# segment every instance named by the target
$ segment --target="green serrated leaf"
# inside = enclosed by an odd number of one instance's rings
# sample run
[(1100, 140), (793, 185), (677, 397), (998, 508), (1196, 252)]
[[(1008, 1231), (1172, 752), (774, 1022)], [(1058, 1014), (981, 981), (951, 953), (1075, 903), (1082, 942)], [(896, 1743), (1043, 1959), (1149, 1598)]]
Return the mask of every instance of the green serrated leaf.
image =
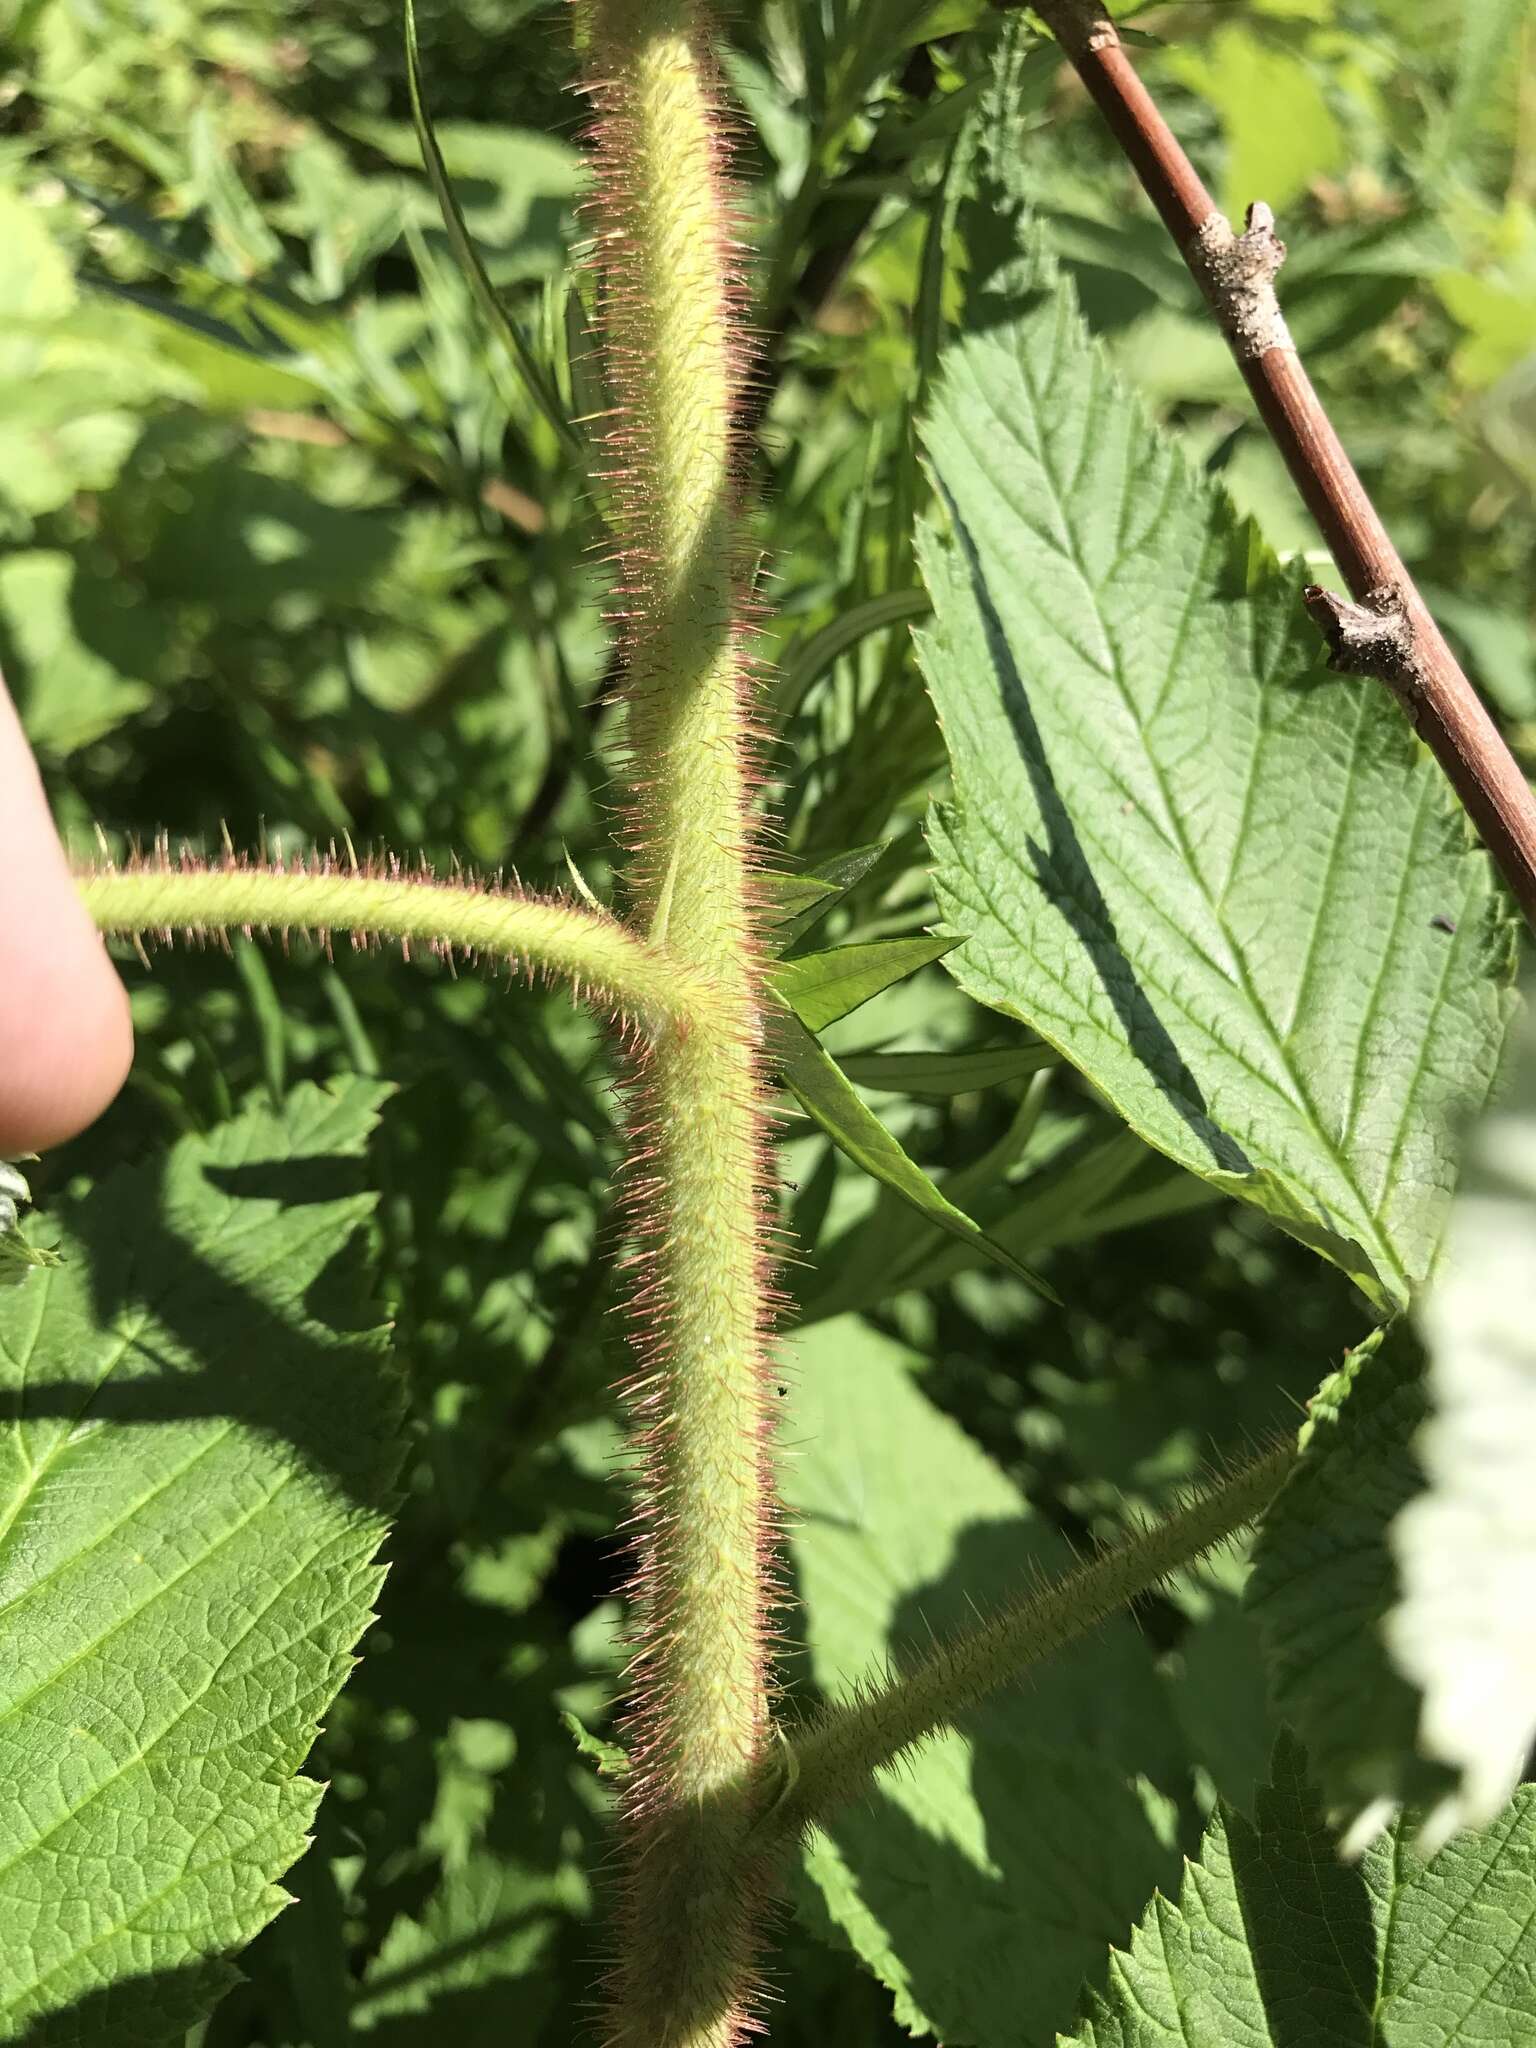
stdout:
[(931, 1224), (963, 1240), (1052, 1302), (1060, 1302), (1053, 1288), (1012, 1253), (992, 1241), (970, 1217), (950, 1203), (857, 1094), (836, 1063), (788, 1007), (782, 1004), (768, 1014), (770, 1048), (784, 1082), (801, 1106), (846, 1156), (924, 1215)]
[(1444, 1790), (1446, 1772), (1415, 1757), (1418, 1697), (1389, 1659), (1382, 1630), (1399, 1588), (1386, 1536), (1394, 1518), (1423, 1483), (1412, 1445), (1427, 1412), (1422, 1353), (1410, 1329), (1401, 1322), (1358, 1348), (1310, 1402), (1301, 1461), (1262, 1524), (1245, 1600), (1260, 1627), (1275, 1707), (1305, 1743), (1331, 1818), (1344, 1829), (1347, 1847), (1357, 1848), (1385, 1823), (1395, 1802), (1436, 1798)]
[(1487, 1096), (1509, 1012), (1510, 925), (1450, 793), (1385, 690), (1321, 671), (1295, 576), (1281, 571), (1108, 370), (1048, 263), (1038, 259), (1030, 309), (953, 350), (926, 437), (952, 521), (925, 527), (920, 550), (936, 622), (918, 641), (952, 755), (956, 800), (931, 825), (943, 926), (965, 939), (947, 965), (969, 994), (1026, 1023), (1078, 1065), (1145, 1139), (1335, 1257), (1379, 1303), (1401, 1304), (1430, 1268), (1454, 1177), (1456, 1123)]
[(65, 1264), (0, 1297), (0, 1376), (12, 1425), (0, 1443), (0, 1602), (8, 1645), (2, 1686), (10, 1792), (0, 1813), (0, 2040), (178, 2043), (235, 1976), (228, 1959), (285, 1903), (276, 1880), (301, 1852), (320, 1788), (295, 1776), (367, 1623), (381, 1574), (374, 1562), (396, 1459), (400, 1390), (381, 1331), (367, 1323), (351, 1248), (372, 1212), (361, 1156), (385, 1088), (357, 1081), (332, 1094), (304, 1086), (280, 1114), (254, 1110), (150, 1167), (119, 1171), (63, 1215)]
[(1160, 1897), (1151, 1903), (1126, 1949), (1112, 1953), (1106, 1993), (1089, 1992), (1083, 2021), (1060, 2048), (1405, 2048), (1439, 2048), (1473, 2040), (1482, 2048), (1525, 2048), (1536, 2022), (1530, 1929), (1536, 1917), (1536, 1789), (1523, 1787), (1486, 1835), (1461, 1837), (1426, 1864), (1411, 1857), (1398, 1829), (1374, 1846), (1356, 1869), (1338, 1861), (1299, 1746), (1283, 1737), (1276, 1750), (1270, 1786), (1259, 1796), (1255, 1825), (1223, 1809), (1210, 1822), (1199, 1860), (1187, 1867), (1177, 1906)]
[(1387, 1620), (1387, 1639), (1397, 1663), (1421, 1688), (1420, 1746), (1459, 1774), (1459, 1787), (1425, 1823), (1431, 1845), (1457, 1827), (1486, 1825), (1519, 1782), (1536, 1736), (1536, 1452), (1536, 1026), (1526, 1014), (1513, 1089), (1479, 1126), (1471, 1150), (1467, 1180), (1453, 1207), (1444, 1258), (1419, 1313), (1428, 1353), (1432, 1415), (1416, 1446), (1427, 1489), (1405, 1508), (1390, 1534), (1403, 1585), (1401, 1600)]
[[(898, 2022), (949, 2042), (1042, 2042), (1069, 2019), (1083, 1974), (1101, 1973), (1106, 1951), (1156, 1885), (1173, 1881), (1178, 1860), (1154, 1786), (1178, 1783), (1185, 1761), (1145, 1640), (1124, 1619), (1039, 1668), (1028, 1685), (967, 1718), (966, 1731), (928, 1744), (808, 1845), (799, 1911), (814, 1929), (840, 1933), (893, 1994)], [(784, 1471), (814, 1679), (837, 1693), (1016, 1593), (1034, 1572), (1054, 1573), (1071, 1561), (1064, 1542), (985, 1453), (923, 1393), (913, 1356), (850, 1316), (796, 1340), (797, 1432), (804, 1442)]]
[(890, 986), (945, 955), (957, 943), (951, 938), (934, 938), (925, 935), (847, 945), (777, 963), (771, 974), (772, 985), (811, 1031), (819, 1032), (852, 1012)]

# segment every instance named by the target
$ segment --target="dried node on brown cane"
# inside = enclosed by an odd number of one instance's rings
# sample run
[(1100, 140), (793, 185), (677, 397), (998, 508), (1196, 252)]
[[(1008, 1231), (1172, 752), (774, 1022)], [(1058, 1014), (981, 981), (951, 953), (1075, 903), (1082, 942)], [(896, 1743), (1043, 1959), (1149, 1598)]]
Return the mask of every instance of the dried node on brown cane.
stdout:
[(1414, 695), (1419, 687), (1419, 670), (1413, 626), (1401, 591), (1394, 585), (1379, 586), (1357, 604), (1322, 586), (1308, 585), (1302, 597), (1310, 616), (1324, 635), (1329, 651), (1329, 666), (1337, 673), (1375, 677), (1406, 697)]
[(1274, 215), (1268, 204), (1257, 200), (1247, 209), (1245, 233), (1236, 235), (1224, 215), (1215, 212), (1201, 225), (1189, 252), (1191, 265), (1239, 359), (1252, 361), (1272, 350), (1294, 347), (1279, 305), (1274, 281), (1286, 257), (1286, 245), (1276, 234)]

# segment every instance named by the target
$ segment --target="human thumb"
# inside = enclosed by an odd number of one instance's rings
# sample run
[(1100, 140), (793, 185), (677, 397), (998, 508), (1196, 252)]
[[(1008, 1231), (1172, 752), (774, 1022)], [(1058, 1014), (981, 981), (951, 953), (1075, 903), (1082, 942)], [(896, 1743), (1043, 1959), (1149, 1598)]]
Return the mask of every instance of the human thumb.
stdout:
[(126, 993), (80, 900), (50, 816), (42, 785), (7, 692), (0, 683), (0, 1157), (45, 1149), (75, 1134), (101, 1113), (119, 1091), (132, 1060), (132, 1037)]

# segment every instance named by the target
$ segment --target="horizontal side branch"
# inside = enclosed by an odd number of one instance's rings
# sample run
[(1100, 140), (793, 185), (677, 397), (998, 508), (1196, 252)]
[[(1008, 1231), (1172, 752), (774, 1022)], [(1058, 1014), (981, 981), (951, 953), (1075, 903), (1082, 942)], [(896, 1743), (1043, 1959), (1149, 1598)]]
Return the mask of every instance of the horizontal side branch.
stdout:
[(155, 860), (80, 874), (79, 890), (100, 931), (137, 941), (217, 940), (235, 932), (309, 936), (328, 947), (339, 934), (359, 948), (383, 939), (448, 957), (493, 957), (568, 985), (578, 998), (628, 1021), (650, 1035), (712, 1015), (718, 1001), (709, 982), (598, 909), (468, 882), (444, 881), (402, 869), (379, 873), (316, 865), (224, 863), (210, 866)]

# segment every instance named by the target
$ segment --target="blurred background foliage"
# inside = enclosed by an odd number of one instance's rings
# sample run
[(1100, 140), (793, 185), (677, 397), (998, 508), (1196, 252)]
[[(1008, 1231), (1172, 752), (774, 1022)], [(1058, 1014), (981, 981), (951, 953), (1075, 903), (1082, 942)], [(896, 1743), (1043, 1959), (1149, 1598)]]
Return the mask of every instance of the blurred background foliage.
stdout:
[[(380, 845), (560, 886), (570, 860), (600, 893), (612, 860), (613, 674), (602, 624), (602, 497), (583, 440), (554, 428), (462, 278), (419, 157), (393, 0), (5, 0), (0, 103), (0, 660), (74, 841)], [(379, 1147), (388, 1295), (415, 1395), (408, 1477), (382, 1614), (314, 1765), (331, 1783), (315, 1848), (205, 2041), (320, 2048), (344, 2039), (558, 2042), (582, 2036), (605, 1791), (561, 1716), (605, 1732), (616, 1682), (617, 1344), (604, 1282), (616, 1109), (602, 1037), (551, 997), (369, 955), (330, 961), (236, 944), (233, 965), (170, 952), (132, 978), (142, 1054), (130, 1091), (105, 1123), (34, 1176), (39, 1195), (305, 1076), (377, 1071), (397, 1087)], [(1287, 554), (1319, 548), (1176, 256), (1051, 44), (975, 0), (768, 0), (727, 23), (764, 362), (757, 387), (766, 652), (785, 736), (767, 763), (790, 866), (883, 844), (816, 933), (817, 942), (918, 931), (929, 914), (919, 824), (944, 758), (906, 633), (920, 611), (910, 536), (926, 490), (911, 429), (947, 329), (975, 314), (998, 256), (998, 194), (1026, 203), (1074, 276), (1091, 322), (1154, 408)], [(1527, 0), (1193, 0), (1126, 11), (1165, 111), (1229, 208), (1267, 197), (1292, 245), (1282, 295), (1315, 377), (1410, 563), (1525, 759), (1536, 762), (1536, 7)], [(1073, 1541), (1109, 1532), (1221, 1453), (1284, 1423), (1367, 1320), (1338, 1275), (1147, 1153), (1072, 1079), (1050, 1069), (959, 1095), (869, 1097), (917, 1159), (1007, 1245), (1044, 1265), (1069, 1306), (1059, 1312), (896, 1205), (790, 1116), (783, 1129), (789, 1288), (804, 1319), (899, 1338), (922, 1385)], [(423, 81), (452, 186), (487, 273), (568, 417), (602, 410), (580, 271), (582, 171), (567, 10), (535, 0), (420, 0)], [(1231, 1595), (1237, 1560), (1184, 1582), (1143, 1614), (1188, 1751), (1184, 1838), (1216, 1786), (1241, 1800), (1264, 1754), (1261, 1687)], [(791, 1930), (778, 2041), (898, 2039), (887, 1996), (815, 1930)], [(930, 967), (828, 1033), (838, 1054), (1001, 1045), (997, 1027)], [(794, 1343), (783, 1366), (793, 1443)]]

